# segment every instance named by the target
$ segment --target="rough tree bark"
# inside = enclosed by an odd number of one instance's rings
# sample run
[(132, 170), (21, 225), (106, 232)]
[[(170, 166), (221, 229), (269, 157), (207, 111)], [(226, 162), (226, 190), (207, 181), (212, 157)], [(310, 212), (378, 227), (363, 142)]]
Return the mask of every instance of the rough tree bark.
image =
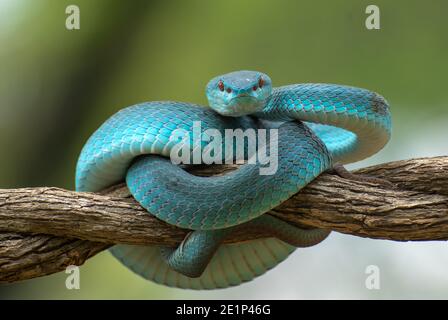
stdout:
[[(144, 245), (152, 244), (175, 246), (180, 242), (188, 231), (173, 227), (153, 217), (135, 202), (124, 185), (117, 185), (99, 194), (74, 192), (56, 188), (29, 188), (0, 190), (0, 283), (14, 282), (58, 272), (70, 265), (81, 265), (89, 258), (116, 243)], [(363, 237), (403, 241), (436, 240), (448, 240), (448, 157), (435, 157), (392, 162), (359, 170), (355, 172), (381, 178), (393, 183), (394, 187), (362, 181), (347, 180), (334, 174), (324, 173), (300, 192), (270, 212), (270, 214), (301, 227), (318, 227)], [(199, 166), (188, 169), (196, 175), (211, 175), (222, 174), (235, 168), (231, 166)], [(231, 243), (266, 236), (255, 229), (250, 232), (238, 233), (225, 241)]]

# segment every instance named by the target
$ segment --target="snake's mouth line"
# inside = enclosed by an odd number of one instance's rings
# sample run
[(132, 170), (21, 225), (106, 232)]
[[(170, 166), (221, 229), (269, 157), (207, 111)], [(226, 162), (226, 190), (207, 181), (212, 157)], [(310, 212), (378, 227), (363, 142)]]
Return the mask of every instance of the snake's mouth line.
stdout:
[(245, 94), (241, 94), (231, 99), (226, 105), (226, 109), (220, 111), (220, 113), (227, 116), (231, 116), (236, 117), (245, 115), (253, 113), (262, 109), (263, 101), (258, 98), (251, 95)]
[(231, 104), (236, 102), (234, 101), (241, 100), (245, 103), (250, 102), (262, 102), (257, 98), (248, 94), (241, 94), (239, 95), (234, 97), (230, 100), (228, 104), (230, 105)]
[(244, 94), (240, 94), (235, 97), (235, 98), (250, 97), (256, 98), (246, 93), (242, 93)]

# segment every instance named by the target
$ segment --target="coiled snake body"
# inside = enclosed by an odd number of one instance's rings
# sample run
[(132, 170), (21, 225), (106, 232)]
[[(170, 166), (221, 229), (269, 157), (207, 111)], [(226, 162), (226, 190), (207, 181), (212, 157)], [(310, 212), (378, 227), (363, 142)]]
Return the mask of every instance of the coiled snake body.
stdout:
[[(211, 109), (188, 103), (166, 101), (142, 103), (121, 110), (104, 123), (89, 139), (82, 151), (77, 164), (76, 191), (97, 191), (125, 179), (131, 193), (141, 205), (158, 218), (176, 226), (193, 230), (177, 249), (151, 246), (117, 245), (111, 249), (112, 254), (133, 271), (145, 278), (161, 284), (183, 288), (204, 289), (222, 288), (236, 285), (259, 276), (285, 259), (297, 247), (311, 246), (325, 239), (329, 231), (317, 229), (302, 230), (264, 213), (286, 200), (335, 163), (348, 163), (363, 159), (377, 152), (388, 142), (391, 131), (391, 122), (388, 104), (380, 95), (364, 89), (330, 84), (299, 84), (273, 88), (269, 77), (263, 73), (251, 71), (238, 71), (214, 78), (208, 83), (206, 91)], [(273, 175), (260, 175), (260, 163), (246, 163), (233, 172), (217, 177), (199, 177), (191, 175), (169, 160), (171, 152), (180, 141), (171, 138), (175, 130), (193, 131), (195, 121), (200, 121), (202, 130), (212, 129), (224, 134), (226, 129), (278, 129), (277, 151), (278, 167)], [(260, 228), (273, 237), (232, 244), (221, 244), (223, 239), (231, 233), (245, 228)], [(192, 155), (197, 146), (189, 141), (181, 140)], [(267, 145), (268, 150), (272, 151), (272, 145)], [(246, 158), (248, 150), (244, 144)]]

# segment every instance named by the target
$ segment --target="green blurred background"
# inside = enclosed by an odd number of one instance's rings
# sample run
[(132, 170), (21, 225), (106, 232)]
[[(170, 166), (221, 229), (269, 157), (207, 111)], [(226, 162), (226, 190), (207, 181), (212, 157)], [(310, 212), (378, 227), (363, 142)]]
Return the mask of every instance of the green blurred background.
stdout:
[[(383, 94), (392, 105), (394, 129), (392, 141), (380, 154), (353, 167), (406, 158), (448, 154), (448, 94), (447, 89), (448, 57), (448, 2), (444, 0), (420, 1), (399, 0), (394, 1), (332, 0), (183, 1), (41, 0), (0, 0), (0, 188), (31, 186), (55, 186), (73, 189), (77, 157), (86, 139), (108, 117), (125, 106), (148, 100), (179, 100), (205, 104), (204, 85), (215, 75), (241, 69), (252, 69), (269, 73), (275, 85), (303, 82), (329, 82), (365, 87)], [(448, 298), (448, 249), (444, 242), (402, 243), (357, 238), (334, 233), (328, 240), (316, 247), (299, 251), (278, 267), (253, 282), (235, 288), (206, 292), (170, 289), (144, 281), (123, 267), (105, 251), (81, 266), (81, 290), (65, 289), (66, 273), (61, 273), (17, 284), (0, 287), (0, 298), (60, 298), (64, 299), (93, 298), (273, 298)], [(78, 5), (81, 13), (81, 30), (70, 31), (65, 28), (65, 8), (72, 3)], [(367, 30), (364, 25), (366, 7), (374, 3), (381, 8), (381, 30)], [(367, 290), (365, 286), (365, 267), (371, 264), (379, 266), (381, 273), (381, 290)]]

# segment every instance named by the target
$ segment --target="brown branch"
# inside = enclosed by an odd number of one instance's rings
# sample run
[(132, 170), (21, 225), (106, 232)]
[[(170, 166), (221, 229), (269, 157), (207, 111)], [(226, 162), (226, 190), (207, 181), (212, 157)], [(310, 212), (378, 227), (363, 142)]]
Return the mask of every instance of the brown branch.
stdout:
[[(187, 231), (173, 227), (151, 216), (134, 201), (124, 185), (117, 185), (100, 194), (80, 193), (54, 188), (29, 188), (0, 190), (0, 282), (13, 282), (57, 272), (72, 264), (79, 265), (92, 256), (116, 243), (146, 245), (151, 244), (175, 246), (182, 240)], [(318, 227), (363, 237), (404, 241), (411, 240), (448, 240), (448, 157), (437, 157), (393, 162), (363, 169), (356, 172), (388, 180), (394, 184), (396, 188), (359, 181), (347, 180), (333, 174), (325, 173), (300, 192), (269, 213), (298, 226)], [(222, 174), (235, 168), (227, 166), (199, 166), (188, 169), (195, 174), (201, 175)], [(236, 234), (226, 241), (235, 242), (266, 236), (255, 230), (241, 234)]]

